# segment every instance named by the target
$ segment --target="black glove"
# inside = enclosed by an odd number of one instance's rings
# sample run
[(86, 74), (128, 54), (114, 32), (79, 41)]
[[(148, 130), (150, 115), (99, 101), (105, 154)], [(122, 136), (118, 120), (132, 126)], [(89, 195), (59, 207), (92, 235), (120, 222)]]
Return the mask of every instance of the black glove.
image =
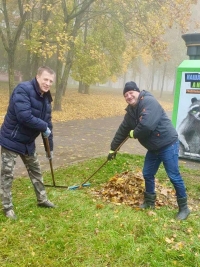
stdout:
[(110, 150), (107, 158), (108, 161), (112, 160), (116, 158), (116, 152), (112, 150)]

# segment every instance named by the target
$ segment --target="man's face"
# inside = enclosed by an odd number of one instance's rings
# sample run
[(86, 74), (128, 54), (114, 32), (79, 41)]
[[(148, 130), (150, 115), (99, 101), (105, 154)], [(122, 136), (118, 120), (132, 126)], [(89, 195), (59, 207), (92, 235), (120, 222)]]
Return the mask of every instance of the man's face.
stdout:
[(138, 100), (139, 92), (135, 91), (129, 91), (125, 93), (124, 96), (127, 103), (133, 106), (134, 106), (136, 105)]
[(54, 81), (54, 74), (51, 74), (46, 71), (43, 71), (42, 74), (36, 76), (36, 78), (38, 82), (40, 89), (40, 91), (42, 94), (48, 92)]

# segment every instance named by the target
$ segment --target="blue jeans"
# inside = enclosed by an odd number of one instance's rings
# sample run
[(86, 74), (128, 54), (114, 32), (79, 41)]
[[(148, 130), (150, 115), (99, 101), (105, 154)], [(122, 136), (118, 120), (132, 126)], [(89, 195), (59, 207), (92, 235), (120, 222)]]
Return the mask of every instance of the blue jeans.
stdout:
[(143, 170), (143, 174), (145, 181), (145, 188), (146, 192), (151, 194), (155, 193), (155, 174), (156, 174), (161, 163), (162, 161), (164, 166), (164, 167), (169, 178), (175, 189), (177, 198), (183, 198), (187, 196), (185, 187), (184, 182), (179, 172), (178, 159), (179, 141), (178, 141), (173, 144), (172, 145), (158, 151), (151, 152), (149, 151), (146, 153), (144, 165)]

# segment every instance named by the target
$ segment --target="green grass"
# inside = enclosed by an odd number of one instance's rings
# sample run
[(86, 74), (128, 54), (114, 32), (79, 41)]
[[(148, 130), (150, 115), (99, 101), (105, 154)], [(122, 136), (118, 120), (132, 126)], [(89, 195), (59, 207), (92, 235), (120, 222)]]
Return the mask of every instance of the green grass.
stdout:
[[(23, 178), (16, 179), (13, 184), (13, 200), (18, 220), (12, 221), (0, 214), (0, 245), (1, 249), (0, 256), (0, 267), (37, 267), (41, 266), (60, 267), (72, 266), (77, 267), (153, 267), (168, 267), (172, 266), (193, 267), (200, 266), (200, 223), (198, 211), (193, 211), (186, 221), (179, 222), (174, 219), (177, 210), (167, 207), (156, 209), (153, 214), (148, 211), (135, 210), (128, 206), (105, 203), (100, 199), (95, 198), (92, 194), (92, 190), (102, 188), (104, 183), (117, 173), (132, 170), (138, 171), (142, 166), (144, 157), (119, 153), (115, 161), (108, 162), (91, 180), (91, 186), (78, 190), (70, 190), (46, 187), (49, 199), (59, 206), (55, 209), (45, 209), (37, 207), (34, 192), (29, 179)], [(97, 158), (70, 166), (65, 169), (59, 169), (54, 172), (57, 185), (69, 185), (80, 184), (88, 177), (97, 170), (106, 158)], [(185, 180), (191, 205), (193, 201), (198, 207), (199, 191), (199, 172), (180, 166)], [(156, 177), (161, 181), (166, 180), (166, 174), (162, 166)], [(44, 173), (45, 184), (52, 184), (50, 173)]]

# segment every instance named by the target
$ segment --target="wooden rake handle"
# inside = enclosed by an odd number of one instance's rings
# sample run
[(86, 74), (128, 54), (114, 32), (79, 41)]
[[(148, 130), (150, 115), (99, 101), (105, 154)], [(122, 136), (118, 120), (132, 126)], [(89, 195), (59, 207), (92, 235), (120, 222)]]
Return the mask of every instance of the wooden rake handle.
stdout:
[(56, 185), (54, 176), (53, 167), (51, 155), (50, 150), (49, 142), (48, 138), (44, 138), (45, 146), (47, 150), (47, 155), (49, 159), (49, 161), (51, 172), (53, 183), (54, 188)]

